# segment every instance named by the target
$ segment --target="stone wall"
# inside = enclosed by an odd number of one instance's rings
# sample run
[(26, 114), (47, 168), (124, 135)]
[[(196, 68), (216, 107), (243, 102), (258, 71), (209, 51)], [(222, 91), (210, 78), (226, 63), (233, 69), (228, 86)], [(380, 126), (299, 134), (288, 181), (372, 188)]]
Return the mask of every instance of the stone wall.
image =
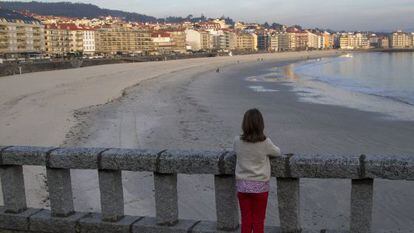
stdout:
[[(32, 232), (178, 232), (194, 232), (199, 233), (220, 232), (238, 232), (239, 224), (239, 215), (237, 205), (234, 173), (236, 158), (235, 152), (225, 150), (213, 151), (146, 150), (101, 148), (55, 148), (10, 146), (11, 147), (0, 147), (0, 161), (1, 179), (4, 201), (4, 206), (0, 208), (0, 230)], [(335, 178), (352, 180), (351, 201), (351, 221), (349, 231), (361, 233), (371, 232), (373, 192), (373, 179), (414, 180), (414, 156), (348, 155), (297, 155), (289, 154), (271, 160), (272, 176), (277, 177), (277, 189), (280, 223), (280, 227), (267, 227), (267, 232), (310, 232), (305, 229), (301, 229), (299, 204), (300, 196), (299, 182), (301, 178)], [(217, 220), (213, 222), (189, 219), (178, 219), (177, 174), (207, 174), (214, 175)], [(154, 173), (155, 201), (156, 217), (136, 216), (125, 216), (122, 184), (121, 171), (145, 171)], [(70, 169), (94, 169), (98, 171), (102, 211), (98, 213), (83, 213), (74, 211), (71, 186)], [(33, 165), (46, 167), (51, 210), (28, 208), (26, 204), (22, 165)], [(319, 232), (330, 232), (325, 229)]]
[(6, 62), (0, 65), (0, 77), (3, 76), (15, 75), (20, 74), (20, 68), (22, 73), (22, 74), (27, 73), (45, 71), (58, 70), (92, 66), (101, 65), (111, 64), (128, 63), (141, 62), (160, 61), (169, 60), (186, 59), (193, 58), (210, 57), (218, 55), (214, 53), (202, 53), (200, 54), (188, 54), (190, 55), (183, 54), (160, 56), (148, 56), (126, 57), (120, 57), (97, 59), (65, 59), (50, 61), (51, 60), (40, 61), (36, 60), (23, 62)]
[(27, 73), (45, 71), (55, 70), (76, 68), (89, 66), (109, 64), (125, 63), (130, 61), (119, 59), (95, 59), (93, 60), (63, 60), (57, 61), (29, 62), (25, 63), (7, 62), (3, 64), (0, 64), (0, 77), (2, 76), (15, 75), (20, 74), (20, 67), (22, 74)]

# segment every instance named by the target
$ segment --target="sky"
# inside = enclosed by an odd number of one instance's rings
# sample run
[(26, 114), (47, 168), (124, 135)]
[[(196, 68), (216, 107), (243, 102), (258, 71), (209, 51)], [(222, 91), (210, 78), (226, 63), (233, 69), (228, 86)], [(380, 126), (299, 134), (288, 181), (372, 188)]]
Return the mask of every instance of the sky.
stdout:
[[(203, 14), (208, 17), (219, 17), (224, 15), (240, 21), (261, 23), (268, 22), (276, 22), (288, 25), (298, 24), (310, 28), (316, 27), (337, 30), (361, 30), (384, 31), (392, 31), (397, 29), (414, 30), (414, 0), (77, 0), (73, 1), (69, 0), (64, 0), (74, 2), (91, 3), (104, 8), (121, 10), (149, 15), (161, 18), (168, 16), (186, 16), (190, 14), (197, 16)], [(59, 2), (55, 0), (39, 0), (45, 2)]]

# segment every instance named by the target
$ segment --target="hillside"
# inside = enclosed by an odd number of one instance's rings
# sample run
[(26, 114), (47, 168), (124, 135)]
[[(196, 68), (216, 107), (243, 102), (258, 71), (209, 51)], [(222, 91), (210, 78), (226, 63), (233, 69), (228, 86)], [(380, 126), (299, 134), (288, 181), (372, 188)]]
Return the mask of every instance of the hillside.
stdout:
[(143, 22), (156, 22), (157, 18), (141, 14), (121, 11), (117, 10), (104, 9), (92, 4), (77, 3), (63, 2), (53, 2), (49, 3), (32, 1), (33, 2), (22, 2), (0, 1), (0, 7), (3, 8), (12, 10), (21, 11), (25, 10), (41, 15), (49, 15), (70, 17), (81, 18), (85, 17), (88, 18), (94, 18), (102, 16), (109, 16), (120, 17), (128, 21)]
[[(194, 17), (193, 15), (189, 15), (186, 17), (181, 17), (171, 16), (164, 18), (158, 18), (142, 14), (117, 10), (113, 10), (102, 8), (92, 4), (64, 2), (43, 2), (33, 1), (29, 2), (9, 1), (0, 1), (0, 8), (8, 9), (18, 11), (28, 11), (40, 15), (46, 15), (61, 16), (75, 18), (96, 18), (104, 16), (111, 16), (123, 18), (124, 20), (134, 22), (149, 22), (151, 23), (156, 22), (179, 23), (184, 21), (197, 22), (204, 22), (209, 20), (210, 18), (204, 16)], [(270, 25), (266, 23), (265, 27), (277, 29), (283, 25), (276, 23)], [(220, 18), (225, 20), (227, 24), (234, 24), (234, 20), (228, 17), (223, 16)]]
[(39, 21), (35, 19), (34, 18), (23, 15), (17, 12), (11, 10), (5, 9), (0, 8), (0, 19), (3, 18), (7, 19), (8, 20), (15, 20), (32, 21)]

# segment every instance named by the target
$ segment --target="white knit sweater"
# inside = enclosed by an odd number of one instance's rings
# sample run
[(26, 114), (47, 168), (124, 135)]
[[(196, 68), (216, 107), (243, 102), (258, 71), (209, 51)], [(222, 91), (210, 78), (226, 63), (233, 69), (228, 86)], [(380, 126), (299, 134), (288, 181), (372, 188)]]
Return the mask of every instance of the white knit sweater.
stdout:
[(280, 150), (277, 146), (275, 146), (269, 138), (262, 142), (252, 143), (246, 142), (240, 139), (240, 135), (234, 138), (234, 144), (233, 146), (236, 153), (237, 161), (235, 173), (237, 179), (243, 180), (260, 181), (267, 181), (270, 179), (271, 173), (269, 157), (275, 157), (281, 155)]

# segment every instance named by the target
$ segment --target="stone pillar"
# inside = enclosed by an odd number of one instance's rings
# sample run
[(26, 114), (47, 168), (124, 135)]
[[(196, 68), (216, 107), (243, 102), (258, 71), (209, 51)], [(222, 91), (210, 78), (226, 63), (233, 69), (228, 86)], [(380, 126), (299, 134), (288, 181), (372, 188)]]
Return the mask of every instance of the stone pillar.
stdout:
[(224, 230), (231, 231), (237, 229), (239, 225), (239, 219), (238, 204), (236, 194), (235, 176), (231, 175), (215, 175), (215, 198), (216, 204), (217, 226), (218, 230)]
[(98, 175), (99, 175), (99, 179), (101, 206), (102, 217), (103, 221), (112, 222), (116, 222), (124, 217), (124, 202), (122, 180), (122, 174), (120, 170), (99, 170)]
[(155, 200), (156, 214), (156, 223), (159, 225), (167, 225), (172, 226), (178, 223), (178, 205), (177, 182), (177, 174), (168, 174), (154, 173)]
[(350, 229), (351, 233), (367, 233), (371, 232), (372, 217), (373, 199), (373, 179), (352, 179), (351, 202), (351, 216)]
[(6, 212), (15, 214), (23, 212), (27, 209), (25, 191), (23, 172), (22, 166), (1, 166), (1, 179), (3, 196), (5, 209)]
[(277, 190), (279, 211), (279, 215), (281, 228), (283, 233), (292, 233), (301, 232), (300, 219), (300, 195), (299, 178), (277, 178)]
[(49, 196), (52, 216), (57, 217), (66, 217), (74, 213), (74, 208), (72, 191), (71, 182), (70, 169), (61, 169), (51, 168), (47, 167), (46, 171)]

